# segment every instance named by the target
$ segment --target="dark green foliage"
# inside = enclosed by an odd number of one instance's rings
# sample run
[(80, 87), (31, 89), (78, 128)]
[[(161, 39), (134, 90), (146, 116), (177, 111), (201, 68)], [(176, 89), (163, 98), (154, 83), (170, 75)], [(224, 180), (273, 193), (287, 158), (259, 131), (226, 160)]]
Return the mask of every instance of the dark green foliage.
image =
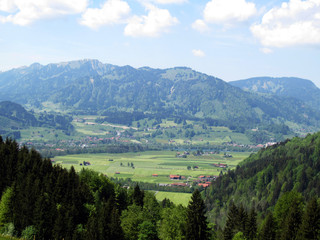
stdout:
[(144, 204), (143, 200), (144, 196), (144, 192), (140, 190), (139, 185), (137, 184), (134, 189), (133, 196), (133, 203), (137, 205), (138, 206), (144, 207), (143, 206), (143, 202)]
[(288, 212), (284, 222), (279, 223), (284, 225), (283, 226), (280, 233), (281, 235), (280, 239), (283, 240), (290, 240), (299, 239), (298, 235), (298, 231), (300, 227), (302, 214), (301, 203), (296, 199), (294, 199), (291, 204)]
[[(15, 141), (7, 140), (3, 142), (1, 137), (0, 142), (0, 161), (1, 169), (0, 182), (2, 199), (0, 206), (1, 225), (8, 226), (11, 220), (14, 224), (14, 231), (17, 236), (23, 234), (27, 236), (35, 235), (37, 239), (113, 239), (122, 239), (118, 209), (114, 200), (114, 186), (110, 181), (100, 174), (90, 171), (82, 173), (81, 178), (76, 174), (74, 169), (66, 170), (57, 165), (53, 167), (49, 159), (42, 159), (40, 155), (34, 150), (29, 150), (24, 147), (19, 149)], [(99, 230), (99, 223), (103, 225), (103, 231)], [(109, 230), (111, 226), (116, 232)], [(99, 209), (99, 214), (95, 211)], [(9, 211), (6, 210), (11, 206)]]
[(259, 235), (259, 239), (262, 240), (275, 240), (276, 238), (276, 236), (277, 226), (273, 217), (273, 216), (272, 212), (269, 212), (264, 222), (261, 230)]
[(204, 240), (209, 239), (209, 231), (208, 226), (207, 219), (205, 215), (205, 206), (200, 194), (199, 190), (195, 190), (188, 205), (187, 210), (186, 231), (186, 239), (191, 240)]
[(303, 215), (300, 235), (301, 239), (310, 239), (308, 240), (315, 239), (319, 239), (320, 237), (320, 208), (319, 203), (318, 203), (316, 198), (312, 198), (307, 204), (306, 209)]
[(232, 201), (230, 208), (229, 206), (229, 210), (225, 227), (223, 232), (225, 240), (233, 239), (238, 232), (241, 232), (247, 240), (251, 240), (256, 239), (257, 235), (257, 230), (256, 213), (254, 209), (251, 209), (250, 213), (248, 214), (246, 209), (241, 204), (238, 208)]

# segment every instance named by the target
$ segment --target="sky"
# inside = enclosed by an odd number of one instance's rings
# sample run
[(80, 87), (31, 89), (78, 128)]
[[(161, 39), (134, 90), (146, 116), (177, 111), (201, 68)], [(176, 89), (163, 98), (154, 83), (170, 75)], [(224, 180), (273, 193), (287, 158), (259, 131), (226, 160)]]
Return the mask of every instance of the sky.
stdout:
[(135, 67), (169, 68), (179, 66), (184, 66), (229, 81), (261, 76), (282, 77), (298, 77), (311, 80), (320, 88), (320, 0), (293, 0), (287, 1), (273, 0), (80, 0), (0, 0), (0, 71), (5, 71), (16, 67), (27, 66), (35, 62), (45, 64), (84, 59), (97, 59), (102, 62), (121, 66), (128, 65)]

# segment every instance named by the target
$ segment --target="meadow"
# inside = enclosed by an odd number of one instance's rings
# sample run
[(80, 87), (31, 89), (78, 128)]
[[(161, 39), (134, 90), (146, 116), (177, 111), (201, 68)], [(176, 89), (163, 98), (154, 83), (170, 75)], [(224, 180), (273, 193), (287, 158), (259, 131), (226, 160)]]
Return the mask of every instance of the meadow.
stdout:
[(181, 204), (186, 207), (191, 199), (192, 194), (190, 193), (183, 193), (171, 192), (167, 192), (157, 191), (159, 192), (155, 192), (155, 196), (158, 201), (161, 201), (165, 199), (166, 198), (171, 200), (169, 201), (171, 201), (176, 204), (176, 205)]
[[(73, 165), (77, 172), (84, 168), (88, 168), (103, 173), (109, 177), (130, 178), (134, 181), (139, 181), (155, 183), (172, 183), (169, 177), (170, 174), (185, 176), (186, 180), (185, 181), (194, 179), (202, 175), (218, 176), (223, 169), (213, 166), (213, 164), (223, 163), (229, 165), (228, 169), (233, 169), (240, 162), (250, 154), (246, 152), (231, 152), (232, 157), (226, 158), (223, 153), (217, 154), (205, 154), (201, 156), (187, 155), (187, 158), (178, 158), (175, 151), (146, 151), (146, 152), (111, 154), (107, 153), (58, 156), (53, 159), (56, 164), (60, 164), (64, 167), (69, 168)], [(84, 166), (83, 162), (90, 162), (90, 165)], [(188, 166), (190, 166), (191, 170), (188, 170)], [(157, 176), (152, 176), (153, 174), (157, 174)]]

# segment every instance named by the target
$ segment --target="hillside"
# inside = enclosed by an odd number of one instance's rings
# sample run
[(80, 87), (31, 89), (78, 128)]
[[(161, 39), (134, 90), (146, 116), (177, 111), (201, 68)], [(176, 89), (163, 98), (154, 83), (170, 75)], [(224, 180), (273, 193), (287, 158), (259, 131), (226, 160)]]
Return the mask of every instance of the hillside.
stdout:
[(316, 87), (314, 83), (309, 80), (299, 78), (287, 77), (280, 78), (261, 77), (252, 78), (229, 82), (232, 85), (240, 88), (247, 91), (271, 94), (283, 97), (295, 98), (303, 101), (315, 109), (319, 110), (320, 98), (320, 88)]
[(82, 60), (43, 66), (36, 64), (0, 73), (0, 99), (14, 101), (23, 104), (27, 103), (34, 107), (41, 108), (44, 102), (51, 102), (74, 113), (104, 114), (104, 112), (133, 111), (140, 111), (155, 114), (161, 117), (176, 116), (187, 118), (212, 118), (226, 126), (231, 125), (235, 128), (241, 126), (247, 129), (266, 124), (281, 123), (288, 121), (309, 126), (319, 126), (320, 113), (305, 106), (304, 102), (296, 99), (282, 99), (275, 96), (261, 96), (244, 91), (225, 82), (220, 79), (183, 67), (179, 67), (167, 69), (154, 69), (146, 67), (137, 69), (127, 66), (121, 67), (102, 63), (96, 60)]
[(320, 195), (319, 183), (320, 185), (320, 177), (319, 173), (320, 169), (320, 132), (303, 138), (294, 138), (268, 148), (260, 150), (257, 154), (253, 154), (235, 169), (220, 177), (214, 182), (206, 192), (206, 205), (210, 212), (211, 219), (216, 219), (219, 226), (224, 227), (228, 210), (233, 202), (239, 206), (242, 204), (248, 210), (252, 208), (256, 210), (260, 219), (265, 217), (268, 211), (275, 211), (277, 202), (291, 191), (293, 195), (301, 195), (302, 200), (309, 201), (314, 197), (318, 198)]
[(0, 132), (3, 136), (7, 136), (12, 137), (16, 139), (20, 138), (20, 130), (25, 129), (31, 127), (45, 127), (58, 129), (63, 130), (69, 134), (73, 131), (73, 127), (71, 124), (72, 118), (55, 113), (36, 113), (27, 111), (26, 109), (19, 104), (8, 101), (0, 102)]

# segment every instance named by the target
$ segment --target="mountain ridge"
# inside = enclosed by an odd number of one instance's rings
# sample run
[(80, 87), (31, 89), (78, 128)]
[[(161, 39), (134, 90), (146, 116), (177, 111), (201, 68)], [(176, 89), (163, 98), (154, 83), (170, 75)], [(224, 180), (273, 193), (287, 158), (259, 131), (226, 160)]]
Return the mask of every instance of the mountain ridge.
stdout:
[(232, 85), (240, 88), (247, 91), (276, 95), (282, 97), (290, 97), (298, 99), (303, 101), (315, 109), (319, 109), (320, 99), (320, 90), (312, 81), (305, 79), (293, 77), (283, 77), (279, 78), (265, 77), (257, 77), (235, 81), (229, 82)]
[(218, 78), (184, 67), (178, 67), (163, 69), (154, 69), (149, 67), (135, 68), (128, 66), (117, 66), (110, 64), (104, 64), (97, 60), (83, 60), (44, 65), (34, 64), (29, 67), (14, 69), (0, 74), (0, 100), (9, 100), (41, 108), (43, 102), (49, 101), (59, 104), (74, 111), (89, 111), (101, 114), (105, 111), (139, 111), (157, 113), (170, 112), (175, 115), (185, 115), (190, 117), (209, 118), (233, 122), (236, 126), (244, 124), (248, 127), (254, 127), (262, 122), (266, 123), (290, 121), (314, 126), (319, 124), (320, 113), (305, 106), (302, 101), (293, 99), (285, 99), (275, 96), (262, 96), (241, 90)]

